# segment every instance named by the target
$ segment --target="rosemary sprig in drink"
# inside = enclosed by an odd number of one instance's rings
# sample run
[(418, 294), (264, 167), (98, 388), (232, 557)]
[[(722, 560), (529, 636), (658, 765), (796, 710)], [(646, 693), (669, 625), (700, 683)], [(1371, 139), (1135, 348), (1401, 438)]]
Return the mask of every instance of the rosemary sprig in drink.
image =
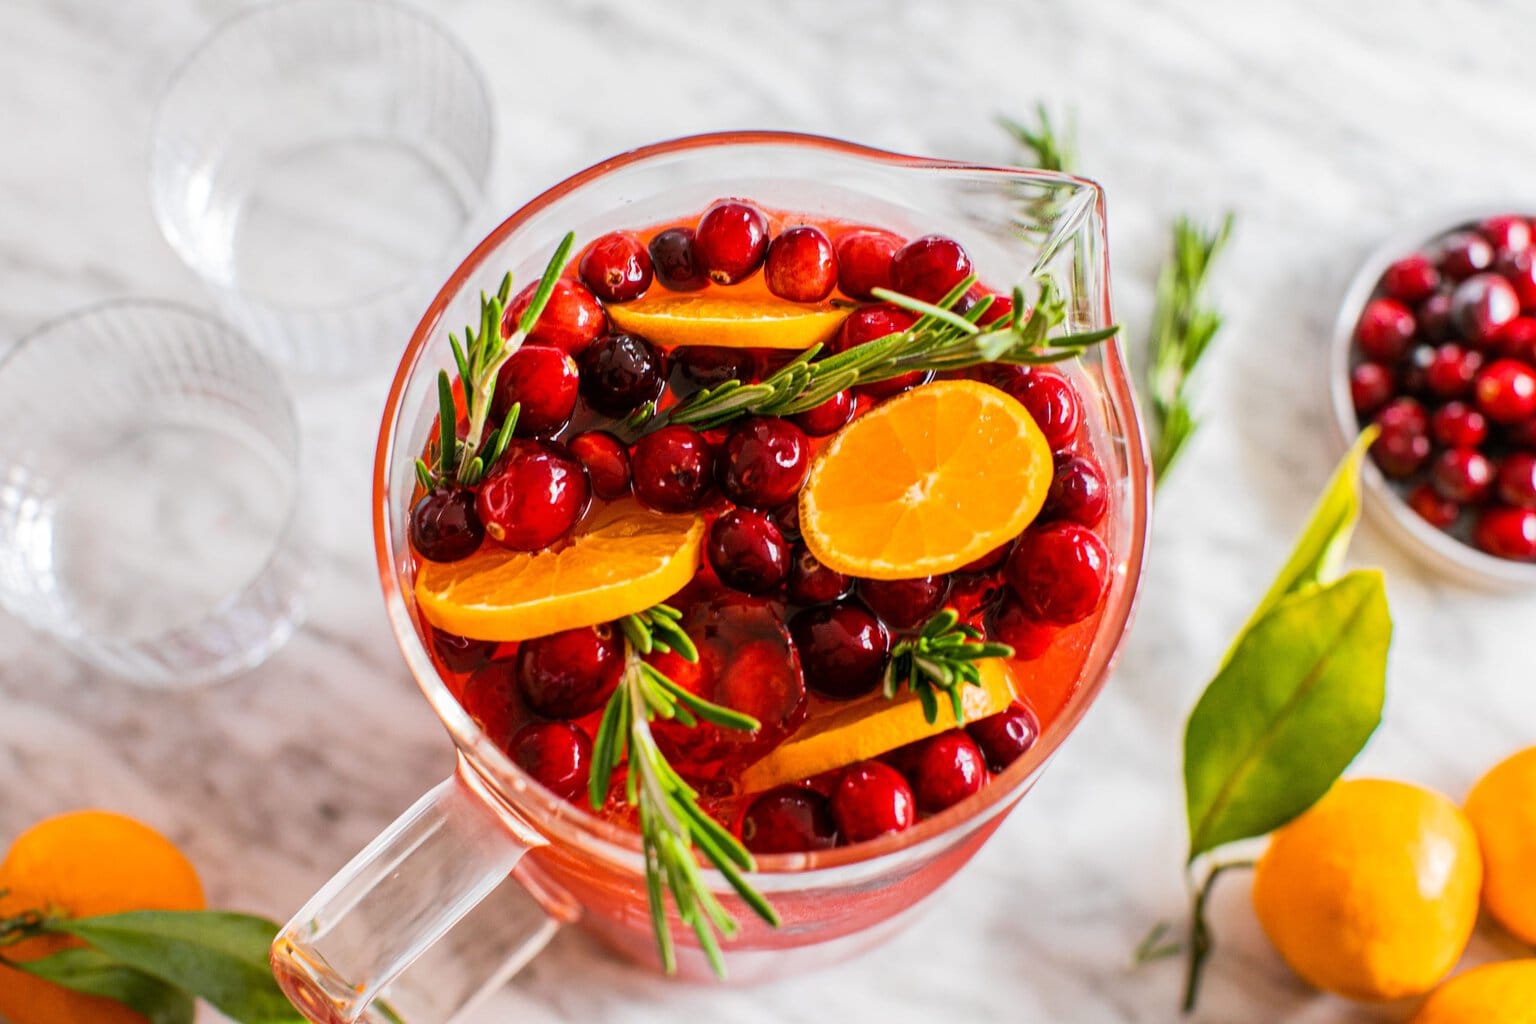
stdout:
[(981, 631), (959, 623), (959, 615), (947, 607), (933, 616), (915, 635), (902, 640), (894, 646), (884, 674), (883, 691), (886, 699), (892, 699), (903, 686), (917, 694), (929, 723), (936, 722), (939, 711), (938, 696), (943, 693), (950, 702), (958, 725), (964, 723), (962, 691), (966, 685), (981, 686), (977, 662), (983, 659), (1013, 657), (1014, 651), (1010, 645), (986, 641)]

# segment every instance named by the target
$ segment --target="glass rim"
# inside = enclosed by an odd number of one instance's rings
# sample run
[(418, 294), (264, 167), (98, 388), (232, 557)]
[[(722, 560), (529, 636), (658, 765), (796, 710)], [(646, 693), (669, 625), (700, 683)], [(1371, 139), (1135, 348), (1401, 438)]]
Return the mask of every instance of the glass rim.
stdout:
[[(506, 238), (557, 201), (610, 173), (660, 157), (699, 150), (760, 146), (798, 147), (902, 169), (961, 172), (1045, 183), (1067, 183), (1090, 190), (1102, 226), (1105, 206), (1104, 191), (1090, 179), (1054, 172), (905, 155), (824, 136), (778, 131), (735, 131), (692, 135), (631, 149), (590, 166), (538, 194), (503, 221), (463, 260), (429, 305), (405, 349), (386, 399), (376, 453), (372, 494), (376, 558), (391, 628), (414, 679), (460, 751), (461, 767), (466, 763), (509, 808), (545, 837), (592, 850), (609, 859), (637, 863), (642, 850), (639, 834), (545, 791), (476, 726), (441, 679), (417, 633), (395, 572), (391, 543), (389, 473), (395, 451), (393, 439), (407, 389), (438, 330), (449, 304)], [(945, 843), (1012, 805), (1076, 727), (1104, 687), (1135, 609), (1148, 535), (1150, 502), (1150, 466), (1126, 363), (1115, 338), (1102, 344), (1106, 397), (1121, 416), (1129, 467), (1127, 481), (1130, 498), (1125, 578), (1119, 601), (1105, 607), (1094, 638), (1116, 637), (1110, 644), (1094, 643), (1079, 676), (1080, 684), (1058, 717), (1028, 752), (976, 794), (902, 832), (855, 845), (805, 853), (756, 855), (757, 876), (802, 879)], [(1111, 322), (1108, 253), (1100, 227), (1100, 262), (1105, 272), (1097, 315)], [(713, 886), (724, 885), (723, 875), (705, 865)]]

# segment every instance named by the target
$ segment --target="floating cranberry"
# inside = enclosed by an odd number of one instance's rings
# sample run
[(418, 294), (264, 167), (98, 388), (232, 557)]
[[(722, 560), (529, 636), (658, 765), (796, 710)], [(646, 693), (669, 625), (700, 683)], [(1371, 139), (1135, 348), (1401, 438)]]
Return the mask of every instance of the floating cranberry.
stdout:
[(686, 380), (700, 387), (714, 387), (731, 380), (749, 382), (755, 377), (756, 359), (752, 350), (709, 346), (684, 346), (674, 350), (672, 357)]
[(513, 735), (508, 745), (508, 753), (514, 762), (542, 785), (564, 799), (572, 799), (585, 792), (588, 786), (591, 763), (591, 740), (581, 728), (564, 722), (536, 722), (524, 726)]
[(736, 508), (721, 514), (712, 525), (708, 536), (707, 557), (717, 576), (726, 586), (749, 594), (760, 595), (773, 591), (786, 580), (789, 560), (788, 546), (777, 527), (764, 513), (746, 508)]
[(1473, 504), (1481, 501), (1491, 489), (1494, 478), (1494, 467), (1487, 457), (1476, 451), (1468, 449), (1448, 449), (1435, 458), (1431, 468), (1431, 480), (1436, 491), (1445, 498), (1463, 504)]
[(845, 390), (836, 393), (815, 407), (793, 415), (790, 419), (809, 435), (818, 437), (832, 434), (850, 421), (855, 411), (855, 403), (850, 391)]
[(1015, 700), (1007, 709), (968, 725), (966, 730), (981, 750), (989, 770), (995, 773), (1002, 772), (1035, 745), (1039, 735), (1039, 723), (1028, 707)]
[[(1012, 296), (998, 294), (990, 296), (992, 301), (976, 320), (977, 324), (981, 326), (989, 326), (1013, 314), (1014, 306)], [(1020, 370), (1025, 367), (1015, 367)]]
[(1499, 353), (1505, 357), (1517, 359), (1529, 365), (1536, 366), (1536, 317), (1520, 316), (1508, 322), (1499, 332), (1496, 340)]
[[(841, 353), (855, 347), (906, 331), (917, 319), (915, 314), (889, 303), (884, 303), (859, 309), (845, 319), (830, 347), (834, 353)], [(932, 379), (932, 373), (915, 371), (881, 381), (858, 385), (855, 390), (876, 400), (887, 398)]]
[(782, 232), (769, 245), (765, 262), (765, 283), (772, 294), (793, 302), (819, 302), (830, 295), (838, 280), (838, 266), (831, 242), (820, 229), (812, 226), (797, 226)]
[(838, 288), (850, 298), (859, 301), (874, 301), (874, 288), (893, 288), (892, 266), (893, 258), (904, 242), (896, 236), (882, 231), (855, 231), (838, 239), (835, 250), (838, 272)]
[(852, 579), (825, 566), (802, 544), (797, 544), (791, 553), (788, 572), (787, 593), (790, 600), (799, 605), (812, 605), (827, 604), (847, 596), (853, 585)]
[(945, 574), (911, 579), (891, 580), (860, 579), (857, 584), (859, 597), (890, 628), (901, 630), (915, 629), (924, 623), (941, 608), (949, 589), (949, 579)]
[(1421, 405), (1413, 399), (1401, 398), (1392, 402), (1377, 415), (1375, 422), (1380, 428), (1380, 434), (1370, 447), (1370, 455), (1384, 474), (1394, 478), (1405, 478), (1417, 472), (1429, 458), (1432, 449), (1428, 435), (1428, 418)]
[(757, 796), (744, 815), (741, 828), (742, 841), (749, 851), (755, 854), (797, 853), (832, 848), (837, 843), (837, 832), (828, 799), (816, 791), (804, 786), (782, 786)]
[(1392, 263), (1383, 274), (1382, 285), (1389, 297), (1410, 305), (1423, 301), (1434, 293), (1440, 282), (1440, 273), (1429, 259), (1421, 254), (1414, 254)]
[(1356, 365), (1350, 373), (1350, 389), (1353, 406), (1359, 416), (1370, 417), (1394, 396), (1396, 384), (1392, 371), (1380, 364), (1367, 362)]
[(1104, 518), (1109, 502), (1109, 487), (1103, 471), (1095, 461), (1088, 457), (1073, 455), (1059, 461), (1042, 513), (1043, 518), (1070, 520), (1089, 527), (1097, 525)]
[(482, 520), (477, 512), (475, 494), (469, 490), (438, 488), (422, 496), (412, 508), (409, 526), (411, 547), (423, 558), (435, 562), (454, 562), (466, 558), (477, 550), (485, 534)]
[(1375, 421), (1384, 429), (1407, 429), (1421, 433), (1426, 432), (1429, 428), (1429, 417), (1423, 405), (1413, 398), (1399, 398), (1394, 400), (1378, 414)]
[(1449, 292), (1438, 292), (1418, 305), (1415, 315), (1419, 329), (1425, 338), (1437, 342), (1449, 340), (1454, 335), (1454, 326), (1451, 318), (1452, 300)]
[(719, 200), (706, 210), (696, 228), (693, 249), (699, 265), (714, 282), (723, 285), (735, 284), (753, 275), (763, 263), (768, 246), (770, 228), (767, 217), (754, 206), (739, 200)]
[(1375, 299), (1366, 306), (1356, 326), (1355, 338), (1366, 358), (1388, 364), (1400, 358), (1406, 351), (1416, 329), (1413, 314), (1401, 303), (1393, 299)]
[(1515, 452), (1505, 457), (1499, 467), (1497, 477), (1497, 491), (1499, 499), (1512, 506), (1529, 509), (1536, 509), (1536, 455), (1526, 452)]
[(831, 797), (832, 816), (843, 841), (850, 844), (871, 840), (885, 834), (904, 831), (914, 823), (916, 814), (915, 797), (905, 778), (892, 767), (876, 761), (865, 761), (846, 769), (838, 780)]
[(476, 500), (476, 510), (491, 539), (512, 550), (537, 551), (549, 546), (568, 532), (584, 512), (589, 501), (589, 486), (583, 466), (564, 449), (540, 441), (512, 440), (500, 462), (483, 481)]
[(1407, 503), (1419, 516), (1431, 525), (1443, 530), (1453, 525), (1460, 516), (1461, 508), (1457, 502), (1441, 495), (1432, 484), (1425, 483), (1414, 488), (1407, 497)]
[(624, 646), (619, 632), (608, 624), (571, 629), (523, 641), (519, 646), (516, 658), (516, 678), (519, 691), (530, 709), (546, 717), (565, 720), (580, 718), (602, 706), (616, 687), (624, 669), (625, 659)]
[(697, 430), (684, 425), (670, 425), (642, 437), (635, 444), (631, 454), (632, 482), (635, 495), (642, 504), (654, 511), (666, 513), (692, 512), (702, 506), (711, 489), (715, 460), (713, 448)]
[(671, 291), (694, 291), (707, 286), (708, 278), (698, 261), (694, 248), (695, 233), (691, 227), (677, 227), (661, 231), (650, 242), (648, 251), (656, 280)]
[(1536, 314), (1536, 247), (1520, 251), (1507, 253), (1500, 255), (1495, 268), (1514, 289), (1524, 311), (1528, 313)]
[(495, 653), (498, 646), (497, 642), (473, 639), (453, 634), (435, 627), (429, 627), (429, 645), (444, 667), (452, 672), (467, 674), (477, 670), (489, 662)]
[(792, 618), (789, 627), (800, 655), (808, 688), (831, 700), (847, 700), (868, 694), (880, 684), (890, 643), (889, 634), (877, 618), (861, 605), (851, 601), (803, 609)]
[(1471, 276), (1457, 286), (1452, 295), (1452, 319), (1466, 339), (1482, 348), (1493, 344), (1500, 330), (1518, 315), (1520, 308), (1519, 299), (1510, 284), (1497, 274), (1485, 273)]
[(1487, 419), (1480, 411), (1464, 401), (1451, 401), (1437, 409), (1431, 417), (1431, 431), (1437, 443), (1450, 448), (1479, 448), (1488, 437)]
[(665, 374), (661, 355), (644, 339), (632, 334), (608, 334), (591, 345), (579, 356), (580, 394), (593, 409), (610, 417), (621, 418), (659, 397), (665, 385)]
[(1500, 557), (1523, 561), (1536, 560), (1536, 510), (1499, 506), (1484, 511), (1475, 524), (1473, 533), (1474, 541), (1481, 550)]
[(1475, 390), (1478, 406), (1492, 421), (1502, 424), (1511, 424), (1526, 420), (1536, 414), (1536, 369), (1516, 360), (1506, 358), (1495, 360), (1480, 372), (1475, 381)]
[(515, 663), (513, 659), (493, 660), (472, 672), (463, 682), (459, 700), (465, 711), (481, 730), (491, 741), (504, 748), (524, 718), (515, 677)]
[(604, 302), (623, 303), (639, 298), (649, 287), (653, 277), (652, 262), (646, 246), (634, 234), (627, 232), (611, 232), (598, 238), (589, 245), (579, 261), (579, 273), (583, 282), (591, 292)]
[(781, 505), (797, 496), (808, 472), (811, 450), (805, 432), (787, 419), (755, 416), (743, 419), (733, 426), (725, 441), (717, 467), (721, 489), (732, 501), (762, 509)]
[(1479, 225), (1479, 231), (1488, 241), (1496, 253), (1523, 251), (1531, 247), (1532, 239), (1531, 225), (1526, 219), (1511, 214), (1489, 218)]
[[(579, 282), (566, 278), (558, 278), (549, 298), (527, 339), (529, 343), (554, 347), (574, 355), (605, 333), (607, 320), (602, 306), (594, 295)], [(510, 338), (530, 304), (539, 284), (535, 283), (520, 291), (503, 318), (501, 328), (502, 336)]]
[(910, 242), (896, 253), (892, 261), (892, 278), (895, 291), (926, 302), (937, 302), (973, 272), (969, 255), (959, 243), (945, 236), (927, 235)]
[(1008, 392), (1022, 404), (1039, 427), (1053, 451), (1063, 449), (1075, 439), (1082, 416), (1081, 402), (1075, 388), (1065, 377), (1053, 371), (1038, 368), (1034, 373), (1008, 388)]
[(1039, 619), (1060, 624), (1071, 624), (1086, 618), (1097, 608), (1107, 587), (1109, 564), (1108, 550), (1103, 541), (1090, 530), (1074, 523), (1054, 523), (1027, 530), (1020, 539), (1005, 569), (1008, 580), (1026, 610)]
[(984, 756), (976, 742), (963, 730), (955, 729), (944, 732), (920, 742), (911, 757), (913, 793), (919, 810), (929, 814), (939, 813), (979, 791), (988, 778)]
[(506, 416), (514, 403), (521, 405), (515, 431), (519, 437), (555, 434), (568, 424), (576, 404), (579, 380), (576, 362), (564, 350), (551, 346), (526, 344), (514, 352), (499, 371), (492, 399), (491, 412), (498, 420)]
[(1439, 267), (1442, 272), (1454, 280), (1458, 281), (1489, 269), (1493, 264), (1495, 252), (1492, 246), (1482, 235), (1469, 231), (1459, 231), (1446, 236), (1441, 241), (1439, 247)]
[(602, 430), (592, 430), (577, 435), (568, 442), (569, 449), (586, 469), (593, 493), (602, 500), (614, 500), (628, 493), (630, 488), (630, 466), (628, 453), (622, 442), (612, 434)]
[(1060, 627), (1042, 621), (1027, 609), (1019, 599), (1011, 593), (1004, 593), (989, 613), (986, 622), (986, 631), (989, 638), (1012, 647), (1017, 660), (1034, 660), (1043, 656)]
[(1441, 398), (1458, 398), (1466, 395), (1471, 391), (1472, 383), (1483, 364), (1483, 356), (1478, 352), (1454, 343), (1447, 343), (1438, 347), (1425, 371), (1425, 386), (1429, 392)]

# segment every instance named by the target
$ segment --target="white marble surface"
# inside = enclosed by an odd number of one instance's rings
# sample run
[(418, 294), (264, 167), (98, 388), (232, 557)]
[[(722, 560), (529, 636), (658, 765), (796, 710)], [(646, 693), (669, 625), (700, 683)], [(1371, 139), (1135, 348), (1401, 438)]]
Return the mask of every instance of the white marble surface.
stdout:
[[(1321, 359), (1334, 304), (1354, 261), (1397, 220), (1435, 207), (1531, 193), (1534, 13), (1523, 3), (1223, 4), (1082, 0), (1074, 4), (816, 2), (725, 4), (447, 0), (434, 6), (489, 69), (499, 104), (498, 211), (578, 168), (634, 144), (701, 130), (747, 127), (801, 128), (913, 152), (1006, 161), (1011, 150), (989, 119), (1044, 99), (1079, 111), (1084, 168), (1108, 188), (1119, 314), (1135, 338), (1143, 332), (1165, 224), (1176, 211), (1239, 211), (1239, 236), (1215, 284), (1230, 324), (1205, 376), (1207, 425), (1162, 498), (1140, 616), (1113, 684), (1037, 789), (920, 925), (859, 963), (770, 987), (740, 991), (672, 987), (615, 963), (577, 933), (563, 934), (480, 1018), (535, 1022), (1012, 1020), (1034, 1022), (1175, 1021), (1179, 966), (1130, 967), (1132, 947), (1153, 922), (1182, 913), (1181, 719), (1273, 569), (1332, 460)], [(384, 376), (300, 389), (320, 552), (312, 621), (280, 656), (245, 680), (189, 696), (148, 695), (106, 680), (6, 620), (0, 630), (0, 843), (49, 812), (93, 804), (136, 814), (169, 831), (203, 867), (215, 902), (283, 915), (449, 767), (449, 747), (395, 655), (372, 577), (366, 485)], [(38, 320), (107, 296), (132, 294), (201, 299), (198, 286), (157, 236), (145, 194), (146, 139), (153, 96), (179, 54), (240, 4), (229, 0), (0, 0), (0, 338), (12, 339)], [(1387, 567), (1398, 628), (1387, 721), (1357, 767), (1434, 784), (1457, 797), (1494, 758), (1536, 740), (1530, 623), (1536, 600), (1468, 593), (1423, 574), (1368, 528), (1354, 549), (1358, 560)], [(1402, 1021), (1408, 1007), (1362, 1009), (1303, 989), (1264, 944), (1246, 904), (1246, 880), (1232, 879), (1215, 902), (1220, 940), (1198, 1021)], [(1485, 932), (1472, 956), (1509, 948)]]

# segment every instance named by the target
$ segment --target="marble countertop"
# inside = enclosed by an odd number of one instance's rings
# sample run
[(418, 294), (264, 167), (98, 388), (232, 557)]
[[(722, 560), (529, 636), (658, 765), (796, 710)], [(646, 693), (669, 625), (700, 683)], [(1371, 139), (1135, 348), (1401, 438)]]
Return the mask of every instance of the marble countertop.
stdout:
[[(496, 211), (597, 159), (647, 141), (710, 129), (796, 128), (918, 153), (1006, 162), (1012, 153), (991, 117), (1044, 101), (1078, 111), (1083, 168), (1107, 187), (1119, 318), (1140, 338), (1169, 219), (1179, 212), (1238, 211), (1240, 230), (1214, 284), (1229, 323), (1204, 377), (1206, 425), (1161, 497), (1140, 615), (1111, 686), (1036, 789), (918, 925), (866, 959), (815, 975), (749, 991), (672, 986), (616, 963), (580, 934), (567, 931), (476, 1019), (544, 1022), (1009, 1020), (1035, 1022), (1173, 1022), (1180, 965), (1131, 966), (1132, 949), (1153, 923), (1183, 914), (1180, 740), (1184, 715), (1284, 553), (1333, 459), (1324, 380), (1325, 339), (1345, 280), (1367, 247), (1400, 220), (1432, 209), (1525, 195), (1536, 160), (1530, 47), (1536, 16), (1520, 3), (1303, 3), (1258, 5), (1082, 0), (1076, 4), (817, 2), (741, 5), (593, 0), (544, 5), (448, 0), (433, 5), (487, 67), (500, 101)], [(0, 631), (0, 844), (42, 815), (91, 804), (138, 815), (170, 833), (202, 867), (214, 902), (283, 916), (450, 767), (450, 748), (401, 664), (385, 625), (371, 562), (367, 481), (385, 376), (299, 388), (319, 551), (311, 620), (291, 644), (261, 670), (224, 687), (176, 697), (115, 684), (6, 619)], [(151, 104), (170, 68), (237, 0), (5, 0), (0, 22), (0, 344), (45, 318), (108, 296), (149, 295), (207, 301), (153, 226), (144, 174)], [(1355, 769), (1418, 780), (1458, 797), (1495, 758), (1536, 740), (1530, 626), (1536, 599), (1466, 592), (1423, 572), (1368, 526), (1353, 549), (1357, 561), (1386, 567), (1397, 626), (1386, 721)], [(1198, 1021), (1401, 1021), (1409, 1007), (1360, 1008), (1304, 989), (1265, 944), (1235, 877), (1214, 901), (1219, 940)], [(1483, 933), (1471, 956), (1499, 953), (1500, 939)]]

